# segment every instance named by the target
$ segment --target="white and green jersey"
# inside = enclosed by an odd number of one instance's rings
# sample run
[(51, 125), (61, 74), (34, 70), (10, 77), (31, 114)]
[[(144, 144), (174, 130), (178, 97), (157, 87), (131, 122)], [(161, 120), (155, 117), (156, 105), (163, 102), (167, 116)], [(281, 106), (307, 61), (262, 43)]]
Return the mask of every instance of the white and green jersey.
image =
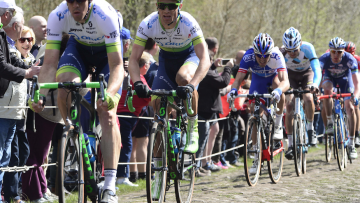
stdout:
[(198, 23), (188, 12), (181, 11), (175, 28), (166, 30), (161, 24), (158, 12), (154, 12), (148, 16), (141, 22), (136, 35), (135, 44), (140, 45), (145, 47), (148, 38), (152, 38), (159, 46), (163, 51), (170, 52), (179, 52), (183, 51), (204, 41), (203, 33)]
[(88, 20), (83, 24), (76, 22), (69, 11), (66, 0), (64, 1), (54, 10), (49, 14), (47, 29), (47, 42), (46, 49), (60, 49), (60, 44), (63, 32), (73, 36), (75, 40), (81, 44), (92, 47), (106, 46), (107, 53), (116, 52), (121, 52), (120, 32), (123, 22), (121, 15), (107, 2), (103, 0), (93, 0), (90, 8)]

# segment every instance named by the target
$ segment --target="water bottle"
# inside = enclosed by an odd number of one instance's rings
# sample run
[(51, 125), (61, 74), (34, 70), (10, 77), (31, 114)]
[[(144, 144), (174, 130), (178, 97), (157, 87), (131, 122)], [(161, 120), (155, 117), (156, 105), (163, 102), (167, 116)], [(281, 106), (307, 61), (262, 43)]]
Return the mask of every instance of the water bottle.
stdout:
[(172, 140), (174, 149), (174, 153), (176, 154), (180, 151), (179, 150), (181, 135), (181, 130), (178, 128), (174, 127), (170, 127), (171, 132), (172, 136)]
[(86, 133), (82, 133), (84, 134), (84, 136), (86, 147), (88, 154), (90, 162), (93, 163), (95, 161), (95, 157), (92, 151), (92, 148), (90, 142), (90, 135), (89, 137)]

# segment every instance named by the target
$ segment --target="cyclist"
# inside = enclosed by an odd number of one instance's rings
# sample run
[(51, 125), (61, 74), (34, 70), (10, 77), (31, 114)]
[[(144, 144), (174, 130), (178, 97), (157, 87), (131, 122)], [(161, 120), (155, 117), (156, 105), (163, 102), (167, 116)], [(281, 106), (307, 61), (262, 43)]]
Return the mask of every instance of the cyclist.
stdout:
[[(269, 86), (273, 89), (272, 93), (279, 104), (278, 105), (279, 110), (276, 114), (275, 127), (274, 139), (279, 140), (283, 139), (282, 124), (281, 122), (282, 118), (282, 114), (284, 107), (285, 97), (283, 93), (288, 90), (290, 86), (286, 70), (286, 66), (284, 58), (278, 47), (274, 47), (274, 42), (268, 33), (259, 33), (254, 39), (253, 44), (253, 48), (248, 49), (240, 62), (240, 66), (231, 90), (227, 96), (229, 100), (231, 94), (236, 95), (238, 94), (238, 90), (241, 83), (245, 77), (248, 71), (252, 71), (252, 79), (249, 94), (255, 94), (253, 93), (261, 94), (268, 93)], [(257, 160), (250, 169), (250, 173), (252, 174), (256, 173)], [(252, 114), (254, 111), (254, 100), (250, 100)], [(265, 100), (261, 99), (261, 103), (265, 104)], [(256, 134), (251, 134), (254, 139)], [(257, 141), (253, 139), (253, 144)]]
[[(322, 74), (320, 65), (313, 45), (307, 42), (302, 41), (300, 32), (291, 26), (283, 35), (283, 47), (281, 50), (284, 56), (288, 72), (289, 80), (291, 88), (297, 89), (300, 87), (304, 90), (309, 90), (309, 87), (314, 87), (314, 91), (317, 91), (321, 81)], [(306, 126), (310, 145), (315, 147), (316, 141), (316, 133), (313, 124), (315, 108), (312, 93), (303, 94), (304, 107), (306, 116), (307, 124)], [(293, 125), (293, 113), (295, 100), (293, 95), (287, 95), (285, 98), (287, 111), (285, 121), (286, 129), (289, 143), (289, 147), (285, 155), (288, 159), (293, 159), (293, 149), (292, 145), (293, 141), (292, 131)]]
[[(350, 102), (350, 97), (344, 97), (345, 107), (348, 119), (350, 139), (349, 146), (348, 144), (351, 159), (357, 158), (357, 153), (354, 145), (355, 127), (356, 120), (354, 108), (354, 103), (357, 104), (358, 102), (359, 91), (358, 84), (358, 73), (357, 62), (355, 58), (350, 54), (344, 51), (346, 45), (344, 41), (340, 37), (335, 37), (329, 41), (330, 52), (322, 55), (319, 59), (321, 67), (325, 70), (323, 77), (322, 88), (323, 86), (325, 95), (331, 95), (333, 92), (333, 88), (338, 84), (341, 90), (341, 93), (354, 93), (354, 98), (352, 102)], [(324, 104), (327, 120), (326, 134), (334, 134), (333, 126), (334, 124), (332, 113), (333, 104), (332, 99), (325, 99)]]
[[(101, 0), (65, 0), (57, 8), (50, 13), (48, 21), (47, 36), (47, 43), (43, 67), (45, 67), (39, 76), (39, 82), (52, 82), (56, 81), (61, 82), (69, 81), (80, 82), (86, 79), (92, 69), (89, 67), (96, 67), (97, 75), (103, 73), (108, 84), (106, 92), (107, 98), (105, 102), (97, 100), (97, 109), (101, 126), (103, 131), (102, 136), (101, 149), (104, 159), (105, 177), (105, 181), (102, 193), (101, 202), (118, 202), (118, 198), (115, 193), (116, 172), (120, 151), (121, 139), (116, 116), (117, 105), (120, 98), (121, 86), (124, 76), (123, 63), (121, 53), (120, 31), (122, 26), (122, 19), (115, 9), (108, 2)], [(68, 114), (67, 106), (70, 106), (70, 98), (67, 97), (68, 93), (65, 90), (59, 89), (58, 96), (58, 101), (60, 112), (65, 122)], [(67, 33), (71, 35), (64, 53), (58, 62), (61, 38), (63, 32)], [(41, 96), (39, 103), (30, 105), (37, 113), (43, 109), (43, 100)], [(42, 88), (41, 95), (47, 95), (48, 90)]]
[[(355, 146), (356, 148), (360, 147), (360, 139), (359, 135), (360, 125), (360, 110), (358, 106), (358, 104), (356, 108), (355, 109), (356, 121), (355, 136)], [(360, 68), (360, 56), (359, 56), (355, 54), (356, 48), (355, 44), (353, 42), (349, 41), (346, 43), (345, 51), (353, 55), (357, 62), (358, 67), (358, 71)]]
[[(156, 4), (157, 6), (157, 11), (149, 15), (140, 23), (135, 40), (129, 62), (129, 72), (131, 76), (131, 80), (134, 81), (134, 87), (136, 92), (139, 97), (144, 98), (148, 97), (148, 88), (140, 79), (139, 60), (144, 50), (148, 38), (152, 38), (160, 47), (158, 71), (154, 79), (152, 87), (153, 90), (162, 89), (171, 90), (176, 89), (178, 97), (184, 100), (187, 98), (187, 90), (192, 96), (192, 107), (194, 114), (188, 113), (188, 121), (186, 141), (184, 152), (189, 153), (196, 153), (198, 149), (198, 133), (197, 110), (198, 94), (195, 88), (205, 76), (211, 64), (210, 63), (208, 52), (201, 28), (197, 22), (189, 13), (181, 11), (183, 0), (158, 0)], [(156, 98), (152, 98), (152, 104), (157, 112), (159, 107), (154, 105), (160, 103)], [(154, 159), (155, 165), (162, 160), (157, 157)], [(156, 189), (153, 189), (153, 198), (158, 196)]]

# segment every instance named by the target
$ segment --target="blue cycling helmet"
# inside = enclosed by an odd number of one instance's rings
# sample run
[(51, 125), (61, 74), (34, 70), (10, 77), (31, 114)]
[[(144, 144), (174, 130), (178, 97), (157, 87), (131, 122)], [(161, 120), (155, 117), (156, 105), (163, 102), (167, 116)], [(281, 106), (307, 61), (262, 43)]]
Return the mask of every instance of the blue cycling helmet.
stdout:
[(272, 38), (271, 38), (269, 34), (265, 33), (261, 33), (255, 37), (253, 43), (254, 52), (258, 54), (263, 54), (263, 55), (267, 54), (271, 54), (272, 50), (274, 47), (274, 42)]
[(284, 45), (286, 49), (295, 49), (300, 46), (301, 42), (301, 36), (300, 32), (296, 29), (292, 27), (290, 27), (290, 28), (286, 30), (283, 36), (283, 45)]
[(329, 43), (329, 47), (333, 49), (345, 49), (346, 45), (345, 41), (341, 38), (340, 37), (336, 37), (332, 39), (331, 39)]

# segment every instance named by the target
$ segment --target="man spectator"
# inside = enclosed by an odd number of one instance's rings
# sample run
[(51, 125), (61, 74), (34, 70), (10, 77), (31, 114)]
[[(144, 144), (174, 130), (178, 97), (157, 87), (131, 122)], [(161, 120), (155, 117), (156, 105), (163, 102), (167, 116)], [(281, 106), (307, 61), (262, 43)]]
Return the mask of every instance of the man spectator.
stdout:
[[(13, 139), (11, 143), (11, 156), (9, 164), (9, 167), (18, 166), (24, 166), (29, 155), (29, 150), (28, 141), (25, 132), (25, 123), (26, 109), (0, 109), (0, 117), (5, 119), (9, 118), (17, 120), (15, 124), (16, 128)], [(10, 50), (10, 54), (18, 55), (19, 60), (21, 57), (20, 52), (16, 49), (15, 45), (15, 41), (20, 39), (24, 24), (23, 11), (20, 7), (16, 7), (16, 15), (13, 17), (8, 25), (4, 27), (4, 29), (7, 35), (7, 38)], [(0, 105), (3, 106), (11, 105), (12, 106), (26, 106), (27, 88), (27, 80), (24, 80), (20, 83), (18, 83), (11, 81), (3, 99), (0, 99)], [(20, 172), (7, 172), (4, 176), (4, 197), (7, 202), (11, 202), (12, 199), (15, 202), (21, 202), (20, 196), (18, 194), (18, 188), (19, 178), (21, 174)]]
[(46, 30), (47, 26), (47, 22), (45, 18), (41, 16), (33, 16), (28, 22), (28, 26), (34, 31), (36, 40), (35, 45), (34, 43), (33, 47), (30, 52), (36, 57), (40, 48), (43, 44), (41, 43), (47, 38), (47, 34)]
[(212, 51), (214, 53), (214, 57), (217, 53), (219, 48), (219, 46), (217, 38), (213, 37), (209, 37), (205, 39), (206, 42), (208, 46), (208, 49)]
[(155, 76), (158, 69), (159, 64), (155, 62), (157, 61), (153, 58), (154, 55), (158, 53), (159, 47), (155, 42), (153, 39), (149, 38), (145, 45), (145, 47), (144, 51), (150, 54), (151, 56), (150, 63), (151, 61), (150, 67), (146, 75), (145, 74), (145, 78), (150, 88), (151, 86), (152, 88), (152, 84)]

